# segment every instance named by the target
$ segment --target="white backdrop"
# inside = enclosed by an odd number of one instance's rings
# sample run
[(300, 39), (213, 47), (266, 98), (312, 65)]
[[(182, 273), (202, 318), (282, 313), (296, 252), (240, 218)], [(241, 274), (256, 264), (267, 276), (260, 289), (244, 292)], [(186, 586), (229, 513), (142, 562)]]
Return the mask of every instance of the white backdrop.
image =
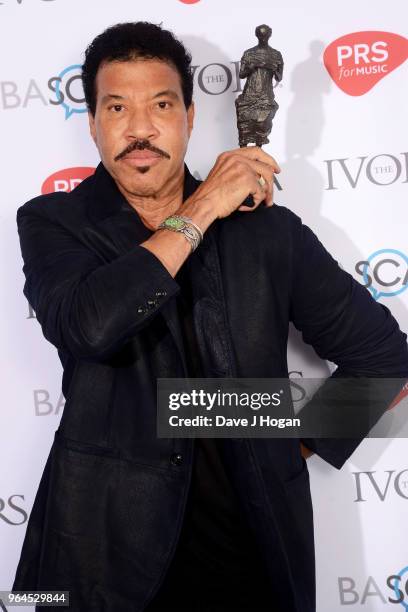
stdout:
[[(279, 107), (267, 151), (276, 157), (282, 168), (274, 201), (292, 209), (312, 228), (341, 265), (361, 283), (374, 279), (369, 290), (391, 310), (405, 332), (408, 328), (407, 299), (408, 246), (406, 236), (408, 172), (407, 105), (408, 94), (407, 43), (408, 4), (400, 0), (363, 0), (339, 4), (316, 0), (273, 3), (268, 0), (253, 0), (247, 3), (234, 0), (149, 0), (3, 0), (0, 4), (0, 37), (1, 205), (0, 219), (2, 254), (0, 262), (3, 315), (0, 319), (2, 391), (0, 466), (0, 590), (11, 588), (29, 513), (64, 402), (61, 393), (61, 369), (56, 351), (45, 339), (22, 293), (24, 279), (15, 221), (17, 207), (43, 190), (72, 188), (99, 160), (89, 135), (78, 73), (86, 45), (107, 26), (123, 21), (149, 20), (173, 30), (192, 52), (195, 75), (196, 124), (187, 159), (190, 169), (204, 178), (218, 153), (237, 146), (234, 100), (240, 87), (236, 74), (242, 51), (256, 43), (254, 28), (264, 22), (273, 28), (270, 44), (282, 52), (285, 64), (283, 80), (275, 92)], [(407, 567), (408, 454), (406, 440), (365, 440), (340, 472), (315, 456), (309, 460), (315, 519), (318, 612), (408, 610)], [(288, 360), (293, 376), (315, 377), (328, 375), (334, 365), (322, 361), (292, 333)]]

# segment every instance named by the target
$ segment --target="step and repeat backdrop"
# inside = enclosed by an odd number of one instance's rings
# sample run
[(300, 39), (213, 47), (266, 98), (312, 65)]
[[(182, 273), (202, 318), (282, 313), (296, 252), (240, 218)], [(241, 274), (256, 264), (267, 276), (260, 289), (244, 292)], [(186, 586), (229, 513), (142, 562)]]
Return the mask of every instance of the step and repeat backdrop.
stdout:
[[(43, 338), (35, 315), (22, 294), (24, 279), (15, 220), (16, 208), (39, 193), (74, 189), (98, 164), (98, 154), (90, 138), (80, 75), (83, 51), (92, 38), (108, 26), (123, 21), (148, 20), (175, 31), (192, 53), (195, 85), (196, 122), (187, 157), (191, 172), (204, 179), (219, 152), (238, 146), (234, 101), (244, 85), (238, 75), (242, 51), (256, 44), (254, 27), (265, 22), (273, 28), (269, 44), (282, 53), (284, 61), (283, 79), (275, 89), (278, 110), (267, 150), (282, 166), (275, 189), (275, 202), (288, 207), (303, 218), (341, 265), (393, 312), (404, 332), (408, 330), (408, 140), (407, 117), (408, 81), (408, 5), (400, 0), (362, 0), (340, 4), (316, 0), (273, 3), (268, 0), (149, 0), (4, 0), (0, 2), (1, 241), (1, 378), (2, 408), (0, 412), (0, 590), (11, 588), (28, 518), (49, 449), (65, 404), (61, 389), (61, 369), (56, 350)], [(308, 460), (314, 505), (318, 612), (408, 610), (408, 452), (406, 439), (369, 439), (364, 440), (340, 472), (315, 456)], [(311, 348), (304, 345), (296, 330), (291, 330), (288, 360), (291, 378), (328, 377), (336, 365), (320, 360)], [(408, 409), (408, 399), (402, 391), (397, 410)]]

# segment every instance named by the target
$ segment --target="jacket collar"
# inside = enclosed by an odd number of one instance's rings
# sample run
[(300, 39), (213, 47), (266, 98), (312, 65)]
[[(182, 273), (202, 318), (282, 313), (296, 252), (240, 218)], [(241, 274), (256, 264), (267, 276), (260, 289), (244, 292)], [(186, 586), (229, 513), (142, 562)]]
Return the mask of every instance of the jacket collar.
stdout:
[[(100, 161), (92, 178), (93, 183), (89, 198), (88, 211), (89, 216), (92, 221), (97, 222), (101, 221), (110, 216), (114, 215), (120, 211), (123, 206), (127, 204), (126, 200), (119, 190), (114, 180)], [(196, 190), (200, 182), (192, 176), (186, 164), (184, 164), (184, 173), (183, 202)]]

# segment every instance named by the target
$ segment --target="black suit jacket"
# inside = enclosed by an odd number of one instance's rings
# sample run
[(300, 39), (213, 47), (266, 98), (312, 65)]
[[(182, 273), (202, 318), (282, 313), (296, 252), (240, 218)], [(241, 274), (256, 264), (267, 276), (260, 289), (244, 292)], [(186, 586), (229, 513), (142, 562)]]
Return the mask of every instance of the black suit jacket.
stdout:
[[(184, 377), (186, 359), (173, 303), (180, 286), (153, 254), (139, 246), (150, 234), (101, 163), (94, 174), (69, 194), (57, 193), (36, 198), (19, 209), (17, 217), (26, 279), (24, 292), (35, 311), (46, 338), (56, 346), (64, 367), (63, 388), (66, 404), (35, 499), (13, 588), (71, 590), (72, 610), (122, 612), (143, 610), (160, 586), (177, 544), (190, 480), (194, 439), (157, 439), (156, 434), (156, 378)], [(407, 339), (388, 309), (373, 300), (369, 292), (343, 271), (301, 219), (285, 207), (275, 205), (248, 213), (237, 212), (212, 224), (190, 261), (193, 282), (193, 318), (202, 363), (207, 377), (287, 377), (287, 343), (290, 320), (320, 356), (338, 364), (334, 375), (408, 377)], [(313, 612), (315, 608), (315, 584), (313, 518), (308, 469), (296, 439), (224, 439), (223, 459), (264, 555), (270, 576), (272, 609), (287, 612)], [(340, 468), (361, 440), (306, 440), (306, 444), (332, 465)], [(184, 199), (199, 185), (186, 169)]]

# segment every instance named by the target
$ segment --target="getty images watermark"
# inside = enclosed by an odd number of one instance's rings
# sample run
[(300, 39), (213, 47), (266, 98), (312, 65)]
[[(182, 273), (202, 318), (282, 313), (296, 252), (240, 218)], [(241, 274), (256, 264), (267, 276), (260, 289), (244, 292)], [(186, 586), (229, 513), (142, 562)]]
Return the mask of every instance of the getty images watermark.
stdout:
[(407, 410), (398, 405), (408, 402), (408, 397), (396, 402), (405, 384), (405, 379), (364, 378), (292, 379), (240, 379), (236, 378), (196, 379), (157, 379), (157, 437), (280, 437), (291, 438), (320, 437), (353, 438), (362, 436), (379, 437), (408, 437)]
[[(209, 412), (215, 408), (219, 409), (242, 408), (248, 408), (253, 411), (257, 411), (262, 408), (281, 407), (281, 396), (284, 392), (283, 390), (273, 393), (222, 391), (218, 389), (214, 392), (209, 392), (202, 389), (193, 389), (189, 392), (174, 392), (169, 394), (169, 410), (177, 411), (181, 408), (196, 408)], [(217, 427), (227, 428), (268, 427), (276, 427), (280, 429), (291, 427), (299, 428), (301, 424), (300, 418), (281, 417), (275, 418), (269, 414), (264, 415), (254, 412), (249, 418), (244, 416), (227, 416), (223, 414), (217, 414), (213, 417), (208, 415), (198, 414), (188, 417), (173, 414), (169, 416), (169, 426), (174, 427)]]

